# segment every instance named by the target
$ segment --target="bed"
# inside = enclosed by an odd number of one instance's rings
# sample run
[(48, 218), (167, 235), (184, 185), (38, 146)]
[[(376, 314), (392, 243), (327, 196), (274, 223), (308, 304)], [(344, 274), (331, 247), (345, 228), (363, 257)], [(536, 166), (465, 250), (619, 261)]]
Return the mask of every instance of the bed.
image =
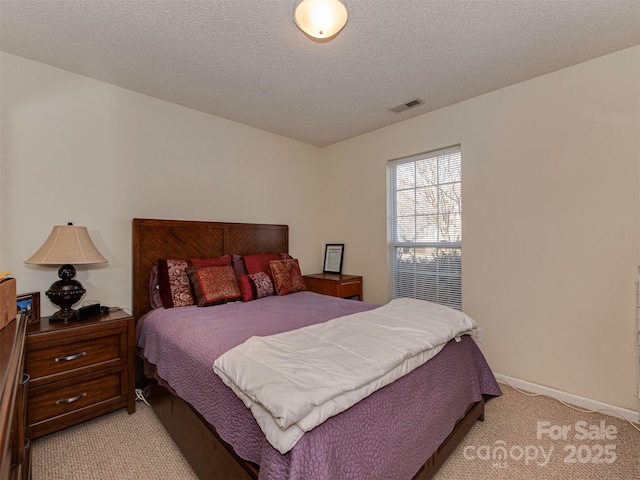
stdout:
[[(349, 409), (331, 418), (303, 436), (291, 451), (283, 456), (268, 444), (249, 411), (212, 371), (213, 358), (251, 335), (267, 335), (298, 326), (300, 319), (309, 324), (376, 307), (368, 304), (305, 292), (263, 298), (256, 301), (203, 308), (195, 306), (156, 310), (150, 314), (149, 276), (160, 258), (214, 258), (232, 254), (243, 255), (288, 251), (288, 227), (284, 225), (133, 219), (133, 311), (138, 324), (140, 365), (146, 376), (145, 392), (157, 415), (199, 477), (205, 479), (391, 478), (424, 479), (431, 478), (477, 420), (484, 420), (484, 401), (501, 393), (484, 358), (471, 338), (465, 335), (460, 342), (452, 341), (434, 358), (411, 373), (374, 393)], [(241, 319), (219, 337), (225, 338), (221, 346), (213, 347), (205, 337), (211, 329), (221, 325), (226, 315), (239, 315)], [(163, 333), (151, 333), (153, 323), (168, 325), (174, 329)], [(186, 335), (187, 348), (179, 351), (173, 340)], [(211, 348), (203, 361), (198, 351)]]

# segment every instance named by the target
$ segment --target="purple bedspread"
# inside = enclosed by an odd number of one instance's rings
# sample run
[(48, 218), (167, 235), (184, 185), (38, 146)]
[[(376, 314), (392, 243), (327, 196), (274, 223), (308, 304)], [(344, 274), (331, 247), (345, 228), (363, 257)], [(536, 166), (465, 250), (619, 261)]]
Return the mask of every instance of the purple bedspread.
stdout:
[(434, 358), (410, 374), (379, 390), (344, 412), (328, 420), (303, 436), (291, 451), (283, 456), (268, 443), (250, 412), (236, 395), (214, 374), (212, 366), (217, 357), (252, 336), (270, 335), (376, 307), (370, 304), (320, 295), (309, 292), (299, 292), (285, 296), (273, 296), (250, 302), (230, 304), (206, 308), (188, 307), (154, 310), (144, 320), (137, 343), (147, 361), (155, 365), (157, 373), (182, 398), (188, 402), (215, 427), (221, 438), (233, 446), (238, 455), (260, 465), (259, 478), (264, 480), (395, 479), (410, 479), (448, 435), (469, 404), (480, 400), (482, 394), (496, 396), (502, 394), (481, 352), (468, 335), (460, 342), (452, 341)]

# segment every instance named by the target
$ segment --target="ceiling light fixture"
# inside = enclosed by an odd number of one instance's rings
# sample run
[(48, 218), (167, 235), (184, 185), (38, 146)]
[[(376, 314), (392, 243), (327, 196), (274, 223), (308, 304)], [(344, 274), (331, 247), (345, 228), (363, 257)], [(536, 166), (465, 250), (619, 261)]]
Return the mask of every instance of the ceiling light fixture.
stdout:
[(316, 38), (323, 39), (332, 37), (342, 30), (347, 23), (348, 15), (347, 9), (343, 2), (339, 0), (297, 0), (294, 6), (294, 20), (299, 29), (308, 35)]

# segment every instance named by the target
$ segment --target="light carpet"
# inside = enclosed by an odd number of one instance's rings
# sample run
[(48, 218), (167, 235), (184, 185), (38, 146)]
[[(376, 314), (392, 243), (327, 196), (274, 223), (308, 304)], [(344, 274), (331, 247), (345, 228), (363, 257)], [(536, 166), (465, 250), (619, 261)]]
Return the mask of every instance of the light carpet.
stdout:
[[(640, 433), (625, 421), (601, 414), (579, 413), (549, 398), (525, 396), (502, 384), (504, 395), (487, 403), (485, 422), (478, 422), (436, 476), (435, 480), (464, 480), (503, 479), (518, 480), (545, 479), (581, 480), (585, 479), (622, 480), (640, 479)], [(196, 476), (158, 420), (150, 407), (138, 401), (135, 415), (128, 415), (125, 409), (35, 440), (32, 449), (33, 480), (114, 480), (119, 479), (154, 480), (196, 480)]]

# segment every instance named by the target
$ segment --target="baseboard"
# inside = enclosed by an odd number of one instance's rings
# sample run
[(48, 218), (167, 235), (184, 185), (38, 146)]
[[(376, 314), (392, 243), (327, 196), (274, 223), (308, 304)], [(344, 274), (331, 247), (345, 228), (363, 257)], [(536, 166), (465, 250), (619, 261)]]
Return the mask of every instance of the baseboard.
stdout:
[(572, 405), (588, 410), (601, 410), (601, 413), (615, 417), (632, 421), (636, 423), (640, 423), (640, 413), (632, 410), (608, 404), (558, 390), (548, 387), (493, 372), (499, 383), (504, 383), (525, 391), (550, 396)]

